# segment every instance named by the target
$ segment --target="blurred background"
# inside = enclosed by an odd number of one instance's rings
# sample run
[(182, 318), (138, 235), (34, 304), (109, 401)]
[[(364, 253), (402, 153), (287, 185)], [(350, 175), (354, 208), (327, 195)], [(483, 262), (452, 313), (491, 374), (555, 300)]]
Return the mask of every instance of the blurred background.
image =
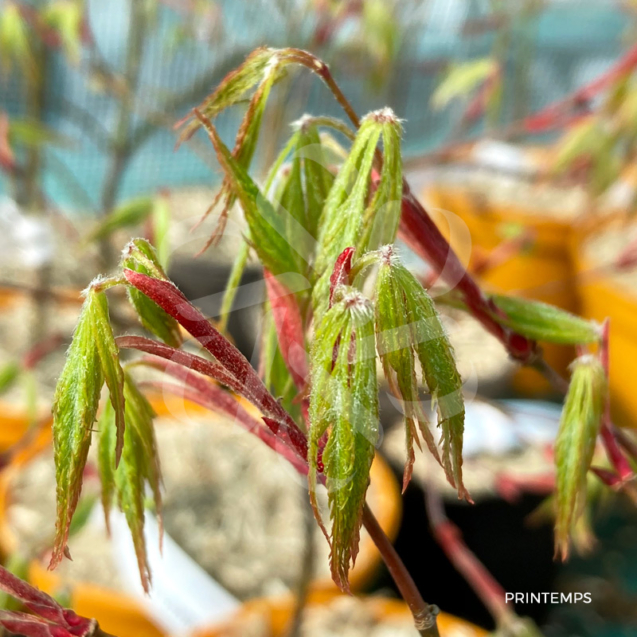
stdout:
[[(140, 596), (130, 546), (114, 524), (114, 556), (94, 504), (100, 495), (87, 487), (85, 511), (71, 546), (76, 561), (55, 578), (44, 570), (52, 526), (52, 457), (46, 433), (53, 390), (79, 309), (79, 293), (98, 273), (110, 271), (129, 238), (142, 235), (153, 240), (172, 279), (214, 320), (219, 317), (222, 296), (244, 229), (240, 210), (233, 210), (223, 239), (200, 254), (217, 223), (215, 210), (200, 224), (222, 179), (212, 148), (202, 133), (179, 145), (176, 124), (256, 47), (300, 47), (322, 57), (359, 115), (389, 105), (404, 122), (403, 149), (408, 180), (470, 269), (487, 289), (541, 299), (596, 320), (611, 316), (611, 384), (614, 415), (621, 426), (637, 426), (637, 396), (633, 384), (637, 345), (637, 223), (633, 217), (637, 200), (637, 1), (623, 0), (0, 0), (0, 435), (4, 472), (0, 479), (0, 549), (11, 568), (97, 618), (116, 635), (156, 637), (210, 625), (251, 598), (277, 599), (295, 589), (298, 565), (312, 544), (317, 562), (326, 560), (322, 538), (307, 540), (302, 484), (282, 493), (266, 456), (249, 441), (222, 433), (212, 439), (201, 413), (157, 398), (154, 406), (166, 423), (158, 435), (166, 477), (169, 560), (153, 557), (158, 574), (150, 601)], [(554, 562), (550, 496), (553, 486), (551, 447), (559, 419), (559, 399), (533, 370), (518, 370), (497, 342), (461, 312), (443, 310), (468, 395), (467, 478), (476, 506), (461, 505), (440, 483), (448, 517), (505, 592), (591, 592), (592, 604), (518, 604), (514, 610), (533, 619), (547, 637), (629, 637), (637, 635), (637, 520), (632, 503), (590, 481), (591, 500), (573, 557), (566, 565)], [(372, 481), (382, 518), (427, 601), (491, 631), (494, 619), (430, 534), (425, 502), (429, 471), (421, 459), (401, 507), (397, 484), (404, 458), (399, 411), (388, 394), (383, 408), (383, 464)], [(291, 134), (290, 124), (305, 114), (343, 116), (327, 88), (306, 72), (292, 71), (278, 82), (267, 108), (252, 173), (260, 180)], [(250, 260), (227, 328), (249, 360), (258, 361), (263, 294), (260, 270)], [(376, 554), (362, 552), (357, 590), (382, 600), (397, 595)], [(231, 145), (243, 113), (241, 107), (216, 119), (221, 136)], [(564, 374), (575, 353), (568, 347), (546, 347), (546, 358)], [(125, 308), (113, 305), (113, 318), (122, 330), (137, 329)], [(429, 269), (403, 246), (404, 258), (426, 278)], [(281, 635), (286, 633), (242, 626), (236, 634)], [(324, 626), (302, 635), (351, 635)], [(194, 421), (187, 436), (174, 426), (179, 419)], [(325, 587), (325, 572), (317, 566), (316, 578)], [(218, 455), (199, 457), (206, 444)]]

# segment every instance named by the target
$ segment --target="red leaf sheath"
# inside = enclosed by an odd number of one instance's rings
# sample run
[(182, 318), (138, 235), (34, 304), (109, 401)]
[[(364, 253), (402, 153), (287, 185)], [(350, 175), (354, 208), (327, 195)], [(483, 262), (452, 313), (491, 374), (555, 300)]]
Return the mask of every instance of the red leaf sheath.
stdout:
[(274, 276), (267, 269), (264, 274), (269, 301), (271, 306), (281, 354), (297, 388), (302, 391), (305, 387), (309, 376), (309, 369), (305, 344), (302, 316), (297, 302), (293, 293)]

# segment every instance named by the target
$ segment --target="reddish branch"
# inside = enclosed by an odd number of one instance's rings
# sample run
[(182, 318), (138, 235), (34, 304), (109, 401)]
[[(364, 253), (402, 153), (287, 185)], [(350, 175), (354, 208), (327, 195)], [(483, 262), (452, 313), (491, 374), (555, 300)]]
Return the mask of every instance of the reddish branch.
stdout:
[(424, 487), (427, 513), (432, 533), (445, 554), (457, 570), (469, 584), (476, 594), (487, 608), (499, 627), (507, 626), (515, 617), (515, 613), (506, 605), (504, 590), (466, 545), (463, 540), (461, 532), (446, 516), (442, 499), (430, 480)]

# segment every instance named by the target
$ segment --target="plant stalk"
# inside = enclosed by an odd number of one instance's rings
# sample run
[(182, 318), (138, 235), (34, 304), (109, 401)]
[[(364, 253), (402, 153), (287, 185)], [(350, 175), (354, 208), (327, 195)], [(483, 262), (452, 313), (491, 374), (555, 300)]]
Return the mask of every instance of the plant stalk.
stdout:
[(436, 620), (439, 610), (437, 606), (427, 604), (423, 599), (413, 579), (387, 536), (384, 532), (367, 504), (365, 504), (362, 520), (366, 529), (379, 551), (404, 600), (408, 605), (413, 616), (416, 629), (422, 637), (440, 637)]

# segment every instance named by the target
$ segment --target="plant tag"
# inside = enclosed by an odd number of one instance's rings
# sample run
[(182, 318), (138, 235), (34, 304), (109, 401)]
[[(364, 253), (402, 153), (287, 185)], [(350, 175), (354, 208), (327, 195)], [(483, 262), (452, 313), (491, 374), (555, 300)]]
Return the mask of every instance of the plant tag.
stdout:
[(113, 555), (114, 560), (125, 588), (137, 596), (160, 626), (173, 635), (185, 634), (195, 629), (222, 621), (239, 608), (240, 602), (211, 577), (165, 532), (163, 540), (163, 555), (159, 551), (159, 531), (156, 517), (146, 514), (145, 531), (149, 565), (152, 576), (152, 584), (149, 596), (144, 594), (136, 564), (135, 551), (124, 514), (114, 508), (110, 515)]

